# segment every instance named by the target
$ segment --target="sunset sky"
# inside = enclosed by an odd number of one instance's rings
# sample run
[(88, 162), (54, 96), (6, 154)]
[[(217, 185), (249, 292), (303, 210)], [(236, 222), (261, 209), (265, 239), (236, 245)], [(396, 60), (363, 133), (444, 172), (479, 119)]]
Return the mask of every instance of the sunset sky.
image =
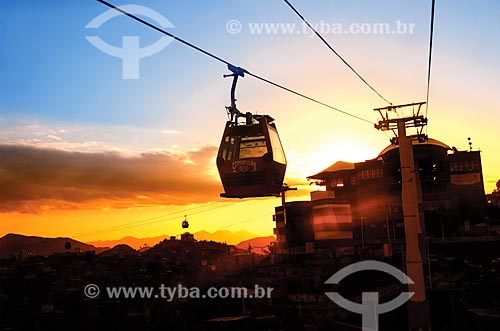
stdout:
[[(274, 198), (229, 200), (218, 197), (222, 190), (215, 164), (215, 157), (225, 123), (231, 80), (222, 76), (229, 72), (224, 65), (175, 41), (156, 54), (140, 60), (140, 79), (122, 79), (122, 59), (103, 53), (90, 43), (85, 36), (98, 36), (108, 43), (121, 48), (123, 36), (139, 36), (141, 47), (155, 43), (162, 35), (124, 16), (114, 18), (97, 29), (86, 28), (87, 24), (109, 8), (93, 0), (18, 0), (1, 2), (0, 30), (0, 236), (10, 233), (45, 236), (67, 236), (84, 241), (119, 238), (129, 235), (140, 237), (182, 233), (180, 224), (187, 213), (193, 231), (226, 229), (234, 231), (243, 229), (262, 236), (272, 234), (272, 213), (281, 200)], [(304, 30), (298, 18), (282, 0), (175, 0), (114, 1), (116, 5), (135, 4), (147, 7), (164, 16), (173, 26), (167, 30), (247, 70), (348, 112), (375, 122), (378, 116), (372, 109), (387, 105), (363, 83), (311, 33)], [(474, 149), (481, 149), (486, 192), (491, 192), (500, 176), (500, 98), (500, 5), (499, 1), (437, 0), (428, 135), (459, 149), (467, 149), (467, 137), (471, 137)], [(425, 101), (430, 7), (430, 1), (418, 0), (369, 1), (293, 0), (293, 4), (314, 25), (349, 27), (362, 24), (387, 23), (393, 28), (400, 24), (414, 27), (412, 33), (344, 33), (325, 31), (324, 36), (372, 85), (394, 104)], [(370, 124), (346, 116), (246, 76), (239, 81), (237, 92), (239, 110), (274, 116), (288, 160), (287, 182), (300, 188), (290, 199), (308, 199), (309, 186), (305, 178), (339, 160), (358, 161), (374, 158), (390, 141)], [(254, 33), (250, 28), (254, 23), (297, 24), (297, 30)], [(241, 23), (240, 33), (230, 33), (227, 29), (233, 19)]]

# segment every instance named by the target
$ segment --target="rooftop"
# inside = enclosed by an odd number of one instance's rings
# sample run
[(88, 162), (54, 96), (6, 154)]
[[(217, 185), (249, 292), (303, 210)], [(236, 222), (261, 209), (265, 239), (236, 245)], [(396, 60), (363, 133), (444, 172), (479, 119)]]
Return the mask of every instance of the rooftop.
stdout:
[[(314, 175), (306, 177), (309, 179), (324, 179), (330, 174), (335, 172), (344, 171), (355, 170), (355, 163), (348, 162), (342, 161), (337, 161), (329, 167)], [(444, 143), (438, 140), (432, 138), (428, 138), (428, 140), (423, 142), (417, 140), (413, 140), (412, 142), (414, 146), (431, 146), (445, 149), (450, 151), (450, 147)], [(393, 150), (397, 150), (400, 146), (390, 144), (381, 151), (377, 157), (378, 158)]]
[[(415, 145), (424, 146), (426, 145), (431, 146), (437, 146), (443, 148), (447, 150), (451, 149), (449, 146), (442, 142), (438, 140), (432, 138), (428, 138), (428, 140), (423, 142), (422, 142), (418, 140), (413, 140), (412, 142), (415, 147)], [(381, 151), (378, 156), (379, 157), (383, 155), (392, 150), (398, 149), (399, 147), (400, 146), (390, 144)]]
[(308, 178), (313, 179), (323, 179), (326, 174), (345, 170), (354, 170), (354, 163), (342, 161), (338, 161), (333, 164), (327, 168), (320, 172), (314, 175), (308, 177)]

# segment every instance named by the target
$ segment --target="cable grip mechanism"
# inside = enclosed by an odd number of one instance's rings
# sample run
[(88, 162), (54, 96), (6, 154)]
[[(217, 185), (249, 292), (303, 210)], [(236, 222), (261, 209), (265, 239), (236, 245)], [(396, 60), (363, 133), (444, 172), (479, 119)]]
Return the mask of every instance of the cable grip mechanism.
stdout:
[(233, 73), (229, 74), (224, 74), (223, 77), (225, 78), (229, 77), (233, 77), (233, 80), (231, 88), (231, 95), (230, 93), (231, 101), (231, 105), (226, 107), (227, 112), (231, 122), (233, 122), (236, 124), (239, 117), (247, 117), (247, 123), (248, 121), (248, 116), (242, 113), (237, 109), (236, 104), (236, 100), (235, 94), (237, 82), (239, 77), (244, 77), (246, 70), (240, 67), (232, 66), (234, 65), (229, 64), (228, 69)]

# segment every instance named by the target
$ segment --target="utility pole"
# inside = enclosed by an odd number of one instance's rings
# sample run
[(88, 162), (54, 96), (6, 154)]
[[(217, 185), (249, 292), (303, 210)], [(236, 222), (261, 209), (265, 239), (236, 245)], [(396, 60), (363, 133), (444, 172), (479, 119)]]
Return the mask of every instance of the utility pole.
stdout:
[[(395, 135), (390, 142), (399, 146), (402, 192), (402, 205), (404, 218), (406, 249), (406, 273), (413, 280), (414, 284), (408, 284), (409, 291), (414, 293), (408, 304), (409, 322), (409, 330), (431, 330), (429, 305), (426, 300), (425, 285), (420, 240), (423, 234), (424, 220), (420, 208), (422, 204), (418, 176), (418, 170), (415, 166), (412, 140), (426, 141), (427, 137), (422, 133), (428, 119), (419, 113), (424, 102), (400, 105), (374, 109), (379, 112), (382, 118), (374, 128), (383, 131), (392, 131)], [(417, 134), (412, 136), (407, 135), (406, 128), (417, 128)], [(412, 108), (412, 114), (405, 117), (402, 109)], [(389, 116), (389, 112), (394, 112), (395, 116)]]

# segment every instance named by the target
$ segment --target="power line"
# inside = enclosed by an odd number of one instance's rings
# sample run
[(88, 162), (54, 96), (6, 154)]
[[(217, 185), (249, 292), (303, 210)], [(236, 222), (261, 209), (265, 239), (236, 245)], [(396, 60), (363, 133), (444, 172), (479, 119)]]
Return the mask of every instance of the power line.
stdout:
[[(239, 68), (229, 62), (189, 42), (170, 33), (165, 30), (158, 27), (114, 5), (103, 0), (96, 0), (99, 2), (141, 23), (159, 32), (172, 38), (177, 41), (202, 53), (216, 60), (225, 64), (230, 68)], [(358, 116), (339, 109), (295, 91), (288, 88), (284, 86), (271, 81), (258, 75), (252, 73), (245, 69), (240, 68), (244, 73), (262, 81), (306, 99), (331, 109), (341, 113), (368, 123), (373, 124), (373, 122), (365, 119)]]
[(391, 105), (393, 104), (384, 97), (370, 84), (343, 58), (321, 35), (300, 13), (288, 0), (283, 0), (301, 19), (316, 35), (342, 62), (365, 84), (382, 99), (389, 104)]

